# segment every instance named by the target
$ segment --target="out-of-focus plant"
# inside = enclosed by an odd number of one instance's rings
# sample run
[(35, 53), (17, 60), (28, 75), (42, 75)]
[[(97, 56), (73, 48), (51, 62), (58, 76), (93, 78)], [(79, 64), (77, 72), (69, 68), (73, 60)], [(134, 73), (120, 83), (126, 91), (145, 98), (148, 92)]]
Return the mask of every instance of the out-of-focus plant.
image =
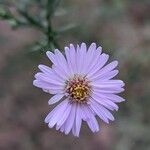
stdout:
[(10, 24), (13, 29), (17, 29), (23, 27), (32, 27), (37, 30), (41, 32), (43, 35), (42, 39), (40, 41), (36, 42), (32, 48), (32, 51), (36, 51), (40, 50), (43, 51), (49, 48), (50, 49), (59, 48), (59, 43), (58, 45), (57, 39), (60, 35), (69, 30), (75, 27), (75, 25), (71, 24), (65, 26), (56, 31), (55, 30), (52, 25), (52, 18), (56, 15), (60, 15), (64, 14), (65, 10), (61, 9), (57, 9), (61, 1), (62, 0), (31, 0), (33, 1), (27, 0), (22, 0), (18, 1), (18, 0), (9, 1), (5, 1), (1, 0), (0, 3), (0, 19), (6, 21)]

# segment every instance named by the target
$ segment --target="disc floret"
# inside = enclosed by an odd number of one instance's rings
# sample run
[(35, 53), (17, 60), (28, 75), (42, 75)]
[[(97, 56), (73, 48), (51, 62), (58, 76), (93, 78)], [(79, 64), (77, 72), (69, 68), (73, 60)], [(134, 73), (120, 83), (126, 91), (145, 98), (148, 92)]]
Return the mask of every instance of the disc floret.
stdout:
[(83, 77), (78, 75), (74, 75), (73, 79), (72, 77), (68, 82), (67, 80), (66, 88), (66, 92), (69, 98), (72, 102), (85, 103), (88, 101), (90, 94), (91, 88), (90, 83), (85, 76)]

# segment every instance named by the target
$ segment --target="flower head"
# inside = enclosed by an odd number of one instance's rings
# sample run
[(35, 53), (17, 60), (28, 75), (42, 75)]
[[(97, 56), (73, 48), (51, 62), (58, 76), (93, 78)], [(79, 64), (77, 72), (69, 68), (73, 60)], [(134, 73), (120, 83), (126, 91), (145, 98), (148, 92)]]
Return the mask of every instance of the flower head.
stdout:
[(113, 121), (114, 117), (109, 111), (118, 110), (116, 103), (124, 101), (124, 99), (116, 94), (123, 92), (124, 81), (113, 79), (118, 73), (118, 70), (114, 69), (117, 67), (118, 63), (116, 60), (106, 65), (106, 64), (110, 56), (102, 52), (102, 47), (96, 47), (96, 43), (92, 43), (88, 49), (85, 43), (82, 43), (80, 47), (78, 44), (76, 48), (71, 43), (69, 47), (65, 47), (65, 56), (57, 49), (53, 53), (49, 51), (46, 54), (53, 64), (51, 68), (47, 66), (43, 65), (39, 65), (40, 72), (35, 75), (35, 79), (33, 82), (34, 85), (53, 95), (48, 102), (50, 105), (55, 103), (61, 101), (47, 116), (44, 121), (46, 122), (50, 128), (56, 126), (56, 129), (67, 134), (71, 131), (75, 136), (79, 136), (82, 121), (86, 121), (90, 129), (94, 132), (99, 131), (99, 126), (95, 116), (97, 116), (105, 122), (109, 124), (109, 120)]

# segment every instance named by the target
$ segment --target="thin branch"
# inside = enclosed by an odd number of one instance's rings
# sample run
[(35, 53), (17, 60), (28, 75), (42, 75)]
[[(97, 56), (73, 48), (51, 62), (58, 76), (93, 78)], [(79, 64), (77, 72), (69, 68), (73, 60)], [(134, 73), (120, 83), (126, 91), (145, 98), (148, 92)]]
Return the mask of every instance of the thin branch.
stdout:
[(55, 32), (53, 30), (51, 21), (53, 12), (54, 12), (54, 6), (55, 8), (58, 4), (60, 0), (53, 0), (53, 4), (52, 5), (52, 1), (48, 0), (47, 1), (46, 10), (46, 14), (47, 28), (47, 35), (48, 45), (49, 45), (53, 44), (55, 48), (56, 47), (59, 48), (59, 44), (57, 42), (55, 38)]

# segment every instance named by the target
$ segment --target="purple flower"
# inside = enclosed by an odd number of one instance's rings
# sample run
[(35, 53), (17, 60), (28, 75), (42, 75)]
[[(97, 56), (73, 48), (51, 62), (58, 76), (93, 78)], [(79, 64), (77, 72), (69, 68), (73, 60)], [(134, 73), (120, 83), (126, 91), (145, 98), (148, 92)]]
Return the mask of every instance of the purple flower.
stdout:
[(53, 104), (59, 101), (61, 101), (47, 116), (45, 119), (45, 123), (47, 123), (50, 128), (56, 126), (56, 129), (67, 134), (72, 130), (72, 132), (75, 136), (79, 136), (82, 121), (86, 121), (90, 129), (94, 132), (99, 131), (99, 126), (95, 116), (97, 116), (102, 120), (107, 123), (114, 120), (114, 116), (109, 111), (118, 110), (118, 106), (115, 104), (125, 100), (116, 94), (123, 92), (124, 82), (120, 80), (112, 79), (117, 75), (119, 71), (115, 69), (119, 62), (114, 61), (106, 65), (106, 64), (110, 56), (102, 52), (102, 48), (100, 47), (97, 48), (95, 43), (92, 43), (88, 49), (85, 43), (82, 43), (80, 47), (78, 44), (76, 48), (71, 43), (69, 47), (65, 47), (65, 57), (57, 48), (53, 53), (49, 51), (46, 54), (53, 64), (51, 68), (47, 66), (43, 65), (38, 66), (41, 71), (35, 75), (35, 79), (33, 82), (34, 85), (53, 95), (49, 101), (48, 100), (49, 105)]

